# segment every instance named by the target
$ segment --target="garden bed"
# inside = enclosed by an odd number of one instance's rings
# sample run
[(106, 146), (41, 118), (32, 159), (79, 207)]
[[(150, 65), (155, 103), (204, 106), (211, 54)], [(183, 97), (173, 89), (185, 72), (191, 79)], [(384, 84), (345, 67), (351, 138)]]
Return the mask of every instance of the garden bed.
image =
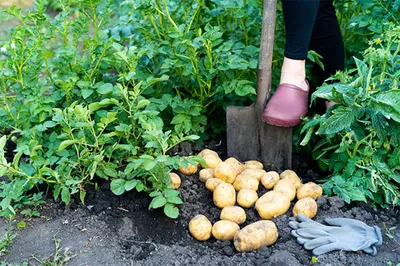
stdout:
[[(279, 230), (279, 239), (273, 246), (247, 253), (237, 253), (230, 241), (218, 241), (213, 239), (203, 242), (194, 241), (187, 228), (189, 220), (197, 214), (204, 214), (213, 222), (219, 220), (220, 210), (212, 203), (212, 195), (199, 180), (197, 174), (192, 176), (181, 175), (182, 180), (181, 193), (183, 202), (178, 219), (174, 220), (167, 218), (162, 211), (148, 210), (150, 198), (144, 194), (131, 191), (121, 196), (115, 196), (110, 190), (110, 183), (102, 180), (98, 189), (88, 188), (86, 206), (81, 205), (78, 197), (73, 198), (72, 202), (67, 207), (60, 201), (47, 200), (46, 204), (40, 208), (41, 217), (28, 220), (19, 216), (15, 222), (25, 219), (27, 226), (23, 229), (16, 231), (17, 236), (9, 247), (9, 253), (1, 259), (7, 262), (20, 264), (27, 261), (33, 264), (41, 264), (37, 261), (52, 261), (56, 251), (54, 239), (60, 239), (60, 247), (58, 251), (60, 258), (72, 257), (67, 265), (280, 265), (336, 265), (395, 265), (400, 262), (400, 208), (380, 210), (373, 209), (364, 204), (347, 205), (338, 197), (327, 197), (323, 196), (318, 199), (319, 211), (314, 220), (321, 222), (327, 217), (343, 217), (357, 219), (371, 225), (377, 225), (382, 229), (384, 244), (378, 248), (378, 256), (371, 256), (361, 252), (333, 252), (314, 258), (310, 252), (303, 249), (290, 234), (288, 223), (291, 218), (291, 208), (287, 214), (273, 219)], [(294, 166), (304, 181), (318, 177), (307, 162), (295, 160)], [(246, 209), (247, 224), (260, 219), (255, 209)], [(3, 219), (0, 224), (3, 231), (8, 227)], [(398, 226), (395, 230), (387, 231), (394, 226)]]

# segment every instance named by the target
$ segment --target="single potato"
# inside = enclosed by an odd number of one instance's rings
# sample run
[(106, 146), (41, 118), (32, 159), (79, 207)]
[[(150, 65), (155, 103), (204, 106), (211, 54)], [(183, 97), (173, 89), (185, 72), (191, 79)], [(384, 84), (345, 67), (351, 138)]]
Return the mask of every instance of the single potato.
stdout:
[(245, 168), (245, 166), (239, 161), (235, 158), (233, 157), (231, 157), (227, 159), (226, 158), (225, 162), (230, 164), (234, 166), (234, 167), (238, 172), (238, 174), (242, 172)]
[(199, 175), (199, 180), (204, 183), (209, 179), (214, 177), (213, 172), (215, 171), (211, 168), (207, 168), (200, 170)]
[(214, 170), (214, 177), (223, 180), (224, 182), (232, 184), (235, 181), (236, 177), (239, 173), (238, 169), (236, 168), (231, 164), (226, 162), (221, 162)]
[(275, 171), (270, 171), (266, 173), (261, 177), (261, 182), (263, 186), (267, 189), (272, 189), (275, 185), (280, 179), (280, 178), (279, 174)]
[(213, 154), (217, 156), (218, 156), (218, 153), (212, 150), (208, 149), (204, 149), (197, 155), (201, 157), (202, 157), (207, 154)]
[(302, 184), (301, 180), (295, 172), (291, 170), (285, 170), (280, 174), (280, 178), (283, 179), (287, 179), (292, 181), (296, 188), (296, 189), (300, 187)]
[(253, 207), (255, 203), (258, 199), (258, 195), (257, 192), (252, 189), (246, 188), (244, 188), (240, 190), (237, 195), (237, 204), (244, 208), (248, 208)]
[(198, 165), (195, 165), (188, 163), (187, 166), (188, 167), (180, 166), (178, 169), (179, 172), (185, 175), (189, 175), (188, 176), (192, 175), (196, 173), (198, 168)]
[(234, 237), (240, 229), (239, 225), (231, 221), (227, 220), (220, 220), (213, 225), (212, 230), (212, 235), (217, 239), (222, 241), (229, 240), (233, 240)]
[(318, 210), (318, 206), (315, 200), (309, 197), (305, 197), (297, 201), (293, 209), (293, 215), (296, 216), (300, 213), (304, 214), (306, 216), (311, 219), (312, 218), (316, 215)]
[(321, 196), (323, 191), (322, 187), (318, 185), (313, 182), (309, 182), (301, 186), (297, 189), (297, 199), (301, 199), (307, 197), (313, 198), (315, 200), (320, 196)]
[(171, 184), (173, 189), (178, 189), (180, 187), (181, 183), (181, 179), (178, 174), (174, 173), (169, 173)]
[(236, 192), (233, 186), (233, 185), (223, 182), (218, 185), (213, 192), (213, 201), (216, 206), (222, 209), (223, 208), (227, 206), (231, 206), (235, 205), (236, 201)]
[(265, 246), (269, 246), (275, 243), (278, 238), (278, 231), (276, 226), (274, 222), (266, 220), (261, 220), (246, 226), (238, 232), (234, 238), (233, 242), (235, 247), (238, 252), (247, 252), (253, 250), (259, 249), (261, 247)]
[(202, 156), (209, 168), (213, 168), (213, 169), (217, 167), (222, 161), (219, 157), (219, 156), (212, 153), (208, 153)]
[(258, 199), (255, 205), (255, 207), (259, 214), (262, 219), (264, 219), (268, 220), (274, 218), (287, 212), (290, 206), (290, 201), (287, 196), (286, 196), (280, 192), (272, 190), (266, 193)]
[(254, 177), (248, 176), (244, 176), (241, 174), (239, 174), (236, 178), (235, 182), (233, 184), (234, 187), (237, 192), (243, 188), (249, 188), (255, 191), (257, 191), (259, 187), (259, 181)]
[(296, 196), (296, 189), (294, 185), (291, 181), (287, 179), (282, 179), (284, 180), (279, 180), (275, 185), (273, 189), (275, 191), (281, 192), (283, 194), (288, 197), (288, 198), (291, 202)]
[(211, 236), (212, 229), (212, 225), (210, 221), (203, 215), (196, 215), (189, 223), (189, 230), (192, 236), (196, 239), (200, 241), (204, 241), (209, 239)]
[(266, 174), (266, 171), (262, 169), (249, 168), (244, 170), (240, 173), (241, 175), (254, 177), (259, 181), (261, 180), (262, 176)]
[(263, 164), (261, 162), (254, 160), (250, 160), (245, 162), (245, 167), (248, 169), (263, 169)]
[(228, 220), (233, 222), (239, 225), (244, 223), (246, 220), (246, 214), (243, 208), (242, 208), (238, 206), (226, 206), (228, 207), (224, 207), (221, 212), (220, 217), (221, 220)]
[(225, 182), (220, 179), (216, 178), (211, 178), (206, 181), (205, 186), (209, 191), (213, 192), (215, 189), (219, 184)]

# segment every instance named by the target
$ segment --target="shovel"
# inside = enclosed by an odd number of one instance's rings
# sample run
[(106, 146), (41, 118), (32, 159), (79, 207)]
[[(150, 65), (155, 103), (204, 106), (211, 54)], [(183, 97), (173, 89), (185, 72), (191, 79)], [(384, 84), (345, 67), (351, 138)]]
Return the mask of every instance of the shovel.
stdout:
[(262, 113), (270, 96), (272, 62), (277, 0), (264, 0), (261, 40), (258, 71), (257, 76), (257, 96), (256, 100), (252, 105), (244, 107), (232, 106), (227, 106), (227, 148), (228, 156), (237, 158), (242, 161), (253, 160), (257, 160), (262, 162), (265, 168), (273, 169), (278, 171), (291, 168), (292, 158), (292, 128), (277, 127), (269, 125), (262, 121)]

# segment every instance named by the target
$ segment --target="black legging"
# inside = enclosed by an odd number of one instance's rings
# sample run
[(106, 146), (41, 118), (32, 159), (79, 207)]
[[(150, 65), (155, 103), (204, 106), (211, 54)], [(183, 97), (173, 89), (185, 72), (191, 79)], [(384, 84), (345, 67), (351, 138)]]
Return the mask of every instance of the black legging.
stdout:
[(333, 4), (333, 0), (282, 0), (284, 17), (286, 28), (286, 37), (285, 56), (290, 59), (305, 60), (309, 49), (314, 50), (322, 56), (325, 70), (319, 69), (318, 77), (323, 80), (338, 71), (344, 69), (344, 47), (340, 29)]

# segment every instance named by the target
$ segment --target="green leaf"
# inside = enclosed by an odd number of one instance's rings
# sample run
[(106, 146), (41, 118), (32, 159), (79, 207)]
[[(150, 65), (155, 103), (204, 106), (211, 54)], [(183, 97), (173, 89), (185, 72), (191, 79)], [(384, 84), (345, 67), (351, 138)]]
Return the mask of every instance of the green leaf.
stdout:
[(107, 168), (103, 169), (104, 172), (107, 176), (115, 178), (118, 176), (117, 170), (113, 168)]
[(166, 198), (169, 203), (178, 204), (183, 204), (183, 201), (178, 197), (168, 197)]
[(164, 207), (164, 213), (169, 217), (173, 219), (175, 219), (177, 218), (179, 214), (179, 210), (174, 204), (170, 203), (166, 203)]
[(108, 83), (106, 83), (102, 85), (97, 89), (97, 92), (103, 95), (108, 94), (112, 92), (113, 92), (114, 88), (112, 84)]
[(166, 198), (161, 195), (156, 197), (154, 197), (149, 206), (149, 209), (152, 208), (154, 209), (159, 208), (165, 205), (167, 202)]
[(388, 91), (379, 93), (375, 98), (372, 98), (371, 105), (371, 106), (377, 110), (380, 110), (383, 115), (388, 119), (392, 119), (399, 123), (400, 123), (400, 90), (391, 90), (393, 91)]
[(69, 146), (71, 145), (79, 142), (79, 141), (75, 139), (73, 140), (66, 140), (60, 143), (58, 150), (58, 151), (62, 151), (63, 150)]
[(131, 189), (135, 188), (139, 181), (137, 180), (128, 180), (130, 181), (126, 181), (125, 186), (125, 190), (128, 191), (133, 190)]
[(18, 229), (22, 229), (26, 227), (26, 222), (22, 221), (21, 221), (17, 223), (17, 227)]
[(334, 134), (350, 128), (353, 123), (355, 122), (357, 117), (360, 116), (361, 112), (360, 108), (355, 107), (349, 108), (341, 107), (339, 107), (333, 111), (333, 115), (331, 116), (322, 124), (317, 132), (317, 134), (323, 134), (325, 135), (330, 134)]
[(116, 195), (122, 195), (125, 191), (125, 186), (126, 180), (122, 179), (113, 179), (110, 186), (112, 192)]
[(67, 205), (70, 203), (70, 195), (71, 197), (70, 191), (68, 187), (63, 187), (61, 193), (61, 198), (63, 202)]
[(82, 204), (84, 205), (86, 195), (86, 191), (84, 190), (80, 190), (80, 199)]

